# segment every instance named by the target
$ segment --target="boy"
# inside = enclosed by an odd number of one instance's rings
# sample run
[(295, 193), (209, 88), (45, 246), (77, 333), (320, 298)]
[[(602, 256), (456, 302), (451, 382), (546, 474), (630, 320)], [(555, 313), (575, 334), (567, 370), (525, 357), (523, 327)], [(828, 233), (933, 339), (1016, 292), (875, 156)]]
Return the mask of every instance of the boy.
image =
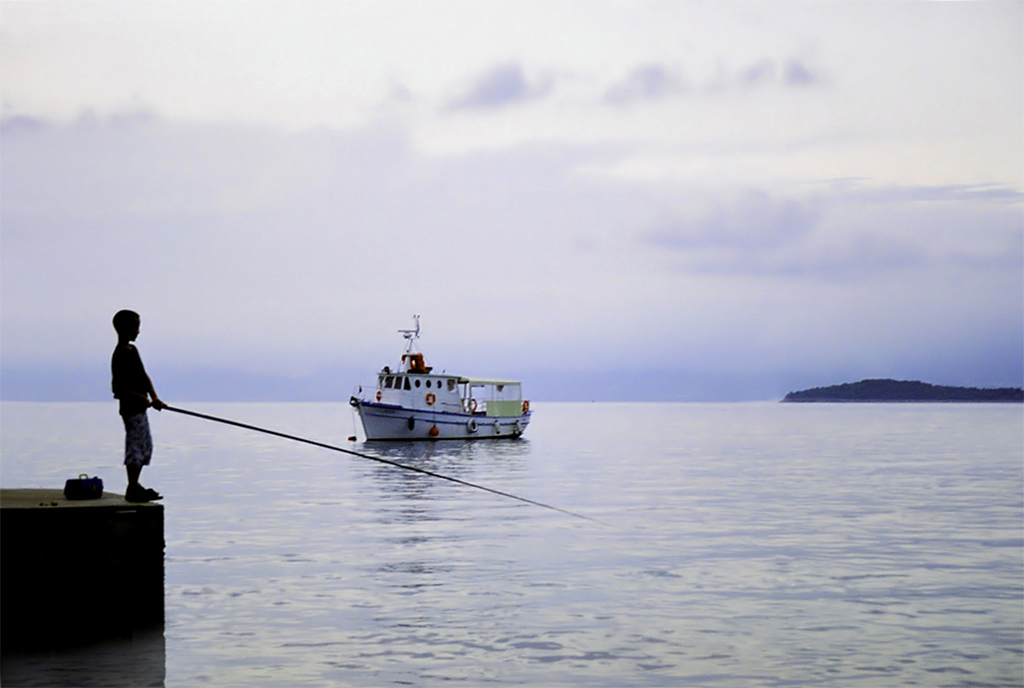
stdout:
[(158, 397), (144, 368), (137, 349), (132, 344), (139, 334), (141, 320), (139, 314), (129, 310), (121, 310), (113, 317), (113, 325), (118, 335), (118, 343), (113, 353), (111, 363), (113, 396), (120, 401), (120, 411), (126, 430), (124, 463), (126, 467), (128, 482), (125, 498), (130, 502), (146, 502), (161, 499), (161, 495), (154, 490), (141, 486), (139, 479), (143, 466), (149, 465), (152, 453), (152, 441), (146, 411), (149, 406), (161, 411), (166, 406)]

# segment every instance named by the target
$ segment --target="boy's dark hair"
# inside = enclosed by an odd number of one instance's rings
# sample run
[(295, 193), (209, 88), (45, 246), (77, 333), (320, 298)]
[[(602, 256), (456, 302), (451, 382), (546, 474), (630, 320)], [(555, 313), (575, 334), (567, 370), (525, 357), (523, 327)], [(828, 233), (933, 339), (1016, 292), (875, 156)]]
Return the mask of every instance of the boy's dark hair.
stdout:
[(140, 316), (135, 312), (131, 310), (120, 310), (113, 316), (113, 326), (119, 335), (127, 333), (140, 321)]

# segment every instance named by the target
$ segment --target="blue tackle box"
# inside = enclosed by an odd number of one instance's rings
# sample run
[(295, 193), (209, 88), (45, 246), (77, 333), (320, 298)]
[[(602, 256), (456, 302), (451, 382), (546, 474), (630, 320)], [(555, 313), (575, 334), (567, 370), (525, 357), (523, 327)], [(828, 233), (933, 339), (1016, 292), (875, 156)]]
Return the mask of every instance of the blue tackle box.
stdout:
[(103, 491), (103, 481), (98, 477), (90, 477), (86, 474), (81, 474), (78, 478), (67, 480), (65, 485), (64, 492), (65, 497), (69, 500), (96, 499), (102, 497)]

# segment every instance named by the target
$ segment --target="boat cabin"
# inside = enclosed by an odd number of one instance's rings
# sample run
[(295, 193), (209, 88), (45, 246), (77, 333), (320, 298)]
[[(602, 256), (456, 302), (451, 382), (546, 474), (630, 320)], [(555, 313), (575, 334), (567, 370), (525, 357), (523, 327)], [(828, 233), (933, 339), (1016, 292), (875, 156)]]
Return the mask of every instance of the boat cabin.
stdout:
[[(523, 401), (521, 385), (518, 381), (460, 377), (441, 374), (435, 375), (428, 372), (417, 372), (410, 366), (408, 370), (393, 373), (387, 366), (379, 373), (375, 398), (378, 403), (416, 409), (494, 417), (516, 417), (528, 412), (528, 402)], [(419, 369), (432, 370), (428, 367), (420, 365)]]

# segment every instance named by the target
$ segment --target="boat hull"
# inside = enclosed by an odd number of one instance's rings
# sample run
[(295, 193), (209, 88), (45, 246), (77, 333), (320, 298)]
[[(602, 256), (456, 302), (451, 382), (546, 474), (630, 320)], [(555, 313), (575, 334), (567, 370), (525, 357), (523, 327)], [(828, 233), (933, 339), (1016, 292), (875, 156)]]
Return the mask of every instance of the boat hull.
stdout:
[(366, 440), (414, 440), (519, 438), (530, 422), (530, 412), (517, 416), (496, 416), (415, 409), (394, 405), (377, 403), (353, 397), (350, 402), (359, 414)]

